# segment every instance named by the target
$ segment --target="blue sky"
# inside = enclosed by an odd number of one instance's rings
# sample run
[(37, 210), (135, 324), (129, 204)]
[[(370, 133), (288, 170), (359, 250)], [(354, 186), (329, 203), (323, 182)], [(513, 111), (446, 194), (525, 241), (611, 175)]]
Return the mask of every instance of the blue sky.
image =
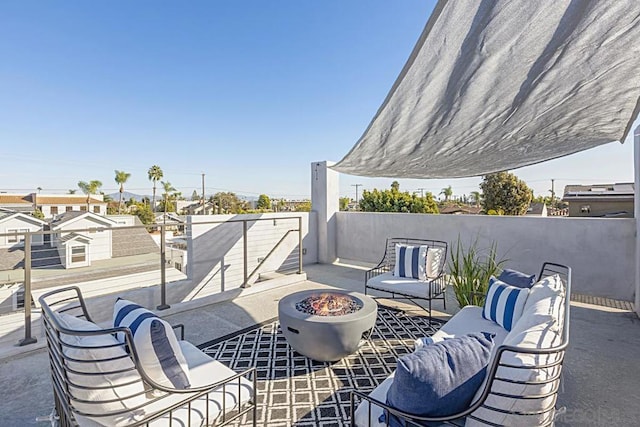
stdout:
[[(99, 179), (106, 193), (115, 192), (114, 168), (133, 174), (125, 189), (138, 193), (151, 193), (146, 170), (155, 163), (164, 170), (165, 178), (187, 196), (201, 187), (201, 172), (206, 174), (206, 194), (227, 190), (249, 195), (265, 193), (275, 197), (301, 198), (310, 196), (310, 162), (321, 160), (338, 161), (349, 151), (369, 124), (408, 57), (434, 5), (434, 1), (415, 0), (303, 1), (296, 0), (260, 1), (72, 1), (56, 2), (3, 0), (0, 9), (0, 190), (64, 192), (83, 180)], [(541, 195), (550, 188), (550, 178), (556, 178), (556, 192), (569, 183), (633, 181), (632, 140), (625, 144), (613, 143), (577, 155), (513, 171)], [(400, 180), (402, 190), (425, 188), (436, 193), (451, 184), (456, 195), (478, 190), (479, 178), (441, 180)], [(392, 179), (371, 179), (341, 175), (341, 194), (354, 196), (356, 182), (365, 188), (388, 187)]]

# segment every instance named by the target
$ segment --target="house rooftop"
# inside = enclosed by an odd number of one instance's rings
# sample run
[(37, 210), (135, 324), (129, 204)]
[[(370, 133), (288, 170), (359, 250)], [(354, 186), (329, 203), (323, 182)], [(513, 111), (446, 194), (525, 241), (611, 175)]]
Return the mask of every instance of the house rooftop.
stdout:
[[(36, 205), (58, 205), (87, 204), (87, 197), (83, 195), (48, 195), (44, 196), (36, 195)], [(90, 204), (106, 204), (107, 202), (92, 197), (89, 201)]]
[(33, 203), (29, 195), (20, 194), (16, 194), (0, 193), (0, 205), (18, 204), (27, 205), (31, 206)]
[(440, 210), (440, 214), (470, 214), (474, 215), (478, 214), (482, 211), (482, 207), (468, 206), (462, 206), (450, 205), (452, 206), (447, 206), (441, 209)]
[(600, 199), (605, 197), (622, 198), (626, 199), (629, 198), (633, 199), (634, 193), (634, 183), (615, 183), (613, 184), (576, 185), (569, 185), (565, 186), (563, 199), (568, 201), (572, 200), (588, 198), (596, 198)]
[(527, 214), (530, 215), (539, 215), (543, 213), (546, 204), (545, 203), (537, 202), (532, 202), (527, 210)]

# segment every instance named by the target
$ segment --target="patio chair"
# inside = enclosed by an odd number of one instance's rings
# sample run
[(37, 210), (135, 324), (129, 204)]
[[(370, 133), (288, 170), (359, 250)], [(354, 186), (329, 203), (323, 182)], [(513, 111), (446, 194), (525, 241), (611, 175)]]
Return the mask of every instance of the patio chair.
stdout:
[[(141, 349), (137, 348), (130, 327), (102, 328), (93, 323), (79, 287), (69, 287), (45, 293), (39, 299), (42, 309), (43, 328), (46, 336), (54, 398), (54, 410), (60, 426), (178, 426), (225, 425), (253, 410), (253, 425), (256, 426), (256, 368), (237, 373), (207, 355), (184, 339), (184, 325), (173, 326), (180, 331), (178, 344), (187, 363), (191, 382), (187, 389), (177, 389), (157, 383), (141, 363)], [(124, 344), (117, 340), (116, 335), (124, 336)]]
[[(482, 307), (466, 306), (449, 320), (432, 338), (438, 342), (480, 331), (493, 333), (496, 345), (493, 349), (484, 380), (468, 407), (456, 413), (436, 416), (423, 416), (407, 413), (389, 405), (387, 393), (393, 381), (394, 373), (369, 393), (353, 390), (351, 394), (351, 427), (379, 427), (388, 426), (390, 416), (385, 416), (385, 421), (378, 418), (385, 410), (409, 426), (518, 426), (553, 426), (557, 415), (564, 411), (556, 408), (562, 375), (563, 362), (569, 342), (571, 286), (571, 267), (546, 261), (541, 268), (536, 285), (532, 287), (522, 316), (509, 332), (495, 322), (482, 318)], [(356, 403), (359, 399), (359, 405), (356, 411)]]
[[(391, 295), (384, 298), (409, 300), (426, 310), (418, 301), (427, 301), (429, 317), (431, 321), (432, 300), (442, 300), (446, 311), (446, 287), (445, 268), (448, 246), (445, 241), (409, 238), (388, 238), (386, 242), (384, 256), (378, 265), (365, 273), (365, 295), (371, 290), (381, 291)], [(404, 246), (427, 246), (427, 254), (424, 258), (424, 264), (425, 274), (423, 278), (401, 277), (394, 275), (397, 257), (396, 250), (397, 245)], [(432, 250), (436, 251), (433, 258), (428, 252)], [(431, 260), (432, 265), (428, 265)]]

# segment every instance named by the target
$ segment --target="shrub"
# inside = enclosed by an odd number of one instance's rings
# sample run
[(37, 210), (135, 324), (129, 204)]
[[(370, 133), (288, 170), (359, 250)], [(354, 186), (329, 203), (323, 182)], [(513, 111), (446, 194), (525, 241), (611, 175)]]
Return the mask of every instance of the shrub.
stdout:
[(497, 243), (493, 241), (488, 248), (482, 249), (478, 247), (478, 241), (477, 237), (465, 250), (459, 235), (457, 242), (452, 248), (449, 265), (450, 280), (457, 300), (461, 308), (467, 305), (483, 305), (489, 283), (489, 279), (492, 275), (497, 276), (507, 259), (497, 259)]

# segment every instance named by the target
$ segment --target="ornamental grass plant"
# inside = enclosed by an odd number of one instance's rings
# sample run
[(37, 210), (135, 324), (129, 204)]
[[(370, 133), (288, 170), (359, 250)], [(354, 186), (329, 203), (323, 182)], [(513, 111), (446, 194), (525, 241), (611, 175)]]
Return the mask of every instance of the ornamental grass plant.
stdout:
[(491, 242), (490, 246), (486, 248), (480, 248), (478, 244), (478, 238), (465, 248), (461, 240), (460, 236), (458, 236), (457, 243), (453, 245), (448, 266), (449, 270), (449, 279), (454, 291), (457, 300), (461, 308), (468, 305), (474, 305), (483, 306), (489, 284), (489, 280), (492, 275), (497, 277), (506, 261), (506, 259), (498, 259), (496, 242)]

